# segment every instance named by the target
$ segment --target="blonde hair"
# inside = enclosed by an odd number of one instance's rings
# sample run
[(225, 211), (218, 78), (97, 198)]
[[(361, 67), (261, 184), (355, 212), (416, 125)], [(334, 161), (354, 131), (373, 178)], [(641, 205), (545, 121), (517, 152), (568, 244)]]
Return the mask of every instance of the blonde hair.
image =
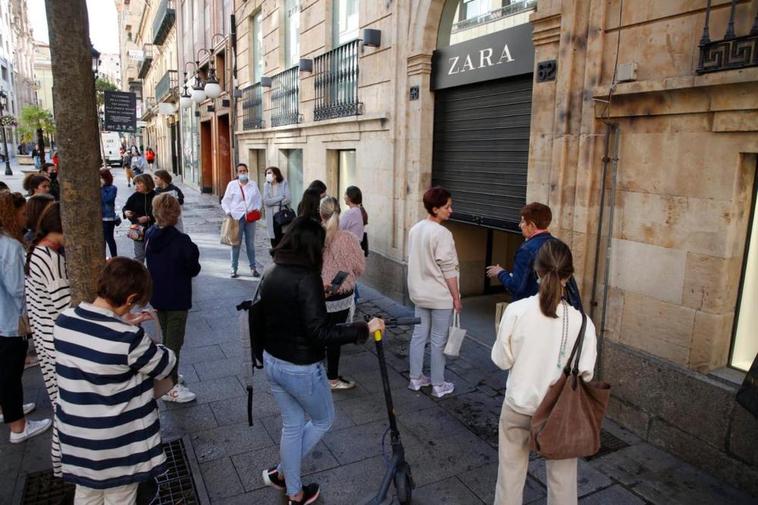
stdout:
[(322, 222), (326, 230), (326, 234), (325, 245), (331, 242), (339, 228), (339, 219), (340, 209), (339, 204), (336, 198), (329, 196), (325, 196), (320, 202), (319, 211)]
[(161, 193), (153, 198), (152, 205), (153, 214), (157, 224), (161, 227), (172, 226), (176, 225), (181, 214), (181, 207), (177, 199), (172, 195), (168, 193)]

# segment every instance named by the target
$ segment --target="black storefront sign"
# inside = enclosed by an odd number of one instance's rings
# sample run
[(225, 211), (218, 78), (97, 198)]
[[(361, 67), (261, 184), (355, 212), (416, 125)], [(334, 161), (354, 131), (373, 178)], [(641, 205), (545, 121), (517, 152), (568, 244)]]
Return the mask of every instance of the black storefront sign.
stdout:
[(438, 49), (433, 53), (431, 89), (436, 90), (507, 77), (532, 73), (534, 65), (534, 48), (532, 42), (532, 27), (530, 22), (454, 45)]
[(106, 131), (136, 133), (136, 97), (135, 93), (115, 91), (104, 91), (104, 122), (103, 129)]

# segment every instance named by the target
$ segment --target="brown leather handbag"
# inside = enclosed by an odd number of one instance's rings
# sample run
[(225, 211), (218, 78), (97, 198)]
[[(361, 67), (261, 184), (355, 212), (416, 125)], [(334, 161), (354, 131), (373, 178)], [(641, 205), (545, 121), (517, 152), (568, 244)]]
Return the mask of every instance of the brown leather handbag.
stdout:
[(589, 456), (597, 453), (600, 447), (600, 435), (602, 420), (605, 414), (610, 394), (610, 387), (607, 383), (595, 381), (586, 383), (579, 374), (579, 364), (587, 322), (587, 316), (582, 311), (582, 325), (574, 346), (561, 376), (550, 388), (532, 417), (530, 443), (531, 449), (547, 459), (564, 459)]

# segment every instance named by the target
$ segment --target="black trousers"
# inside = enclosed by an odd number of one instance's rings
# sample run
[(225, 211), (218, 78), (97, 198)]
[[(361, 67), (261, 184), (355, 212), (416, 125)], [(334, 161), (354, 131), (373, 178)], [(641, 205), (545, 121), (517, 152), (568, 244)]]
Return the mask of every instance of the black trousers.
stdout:
[(0, 407), (3, 413), (5, 425), (17, 421), (24, 417), (23, 408), (23, 393), (22, 378), (28, 345), (27, 339), (20, 337), (6, 337), (0, 336)]
[[(341, 353), (341, 345), (328, 345), (326, 350), (327, 372), (327, 378), (330, 380), (335, 380), (339, 378), (339, 364)], [(349, 309), (341, 311), (327, 314), (329, 325), (332, 326), (339, 324), (345, 323), (349, 313)], [(349, 296), (353, 296), (351, 292)]]
[(117, 246), (114, 237), (115, 221), (110, 221), (102, 220), (103, 227), (104, 239), (107, 246), (110, 252), (110, 256), (113, 257), (117, 256)]

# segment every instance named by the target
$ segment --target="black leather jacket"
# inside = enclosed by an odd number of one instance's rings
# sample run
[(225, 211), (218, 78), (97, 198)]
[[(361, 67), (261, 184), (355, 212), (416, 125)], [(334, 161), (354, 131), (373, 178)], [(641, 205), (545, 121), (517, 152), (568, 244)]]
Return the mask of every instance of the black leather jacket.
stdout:
[(280, 262), (265, 271), (260, 289), (264, 334), (263, 348), (272, 356), (299, 365), (308, 365), (323, 360), (326, 344), (362, 343), (366, 341), (369, 335), (367, 323), (357, 322), (347, 325), (333, 326), (329, 324), (325, 303), (324, 290), (320, 272), (297, 264), (284, 264)]

